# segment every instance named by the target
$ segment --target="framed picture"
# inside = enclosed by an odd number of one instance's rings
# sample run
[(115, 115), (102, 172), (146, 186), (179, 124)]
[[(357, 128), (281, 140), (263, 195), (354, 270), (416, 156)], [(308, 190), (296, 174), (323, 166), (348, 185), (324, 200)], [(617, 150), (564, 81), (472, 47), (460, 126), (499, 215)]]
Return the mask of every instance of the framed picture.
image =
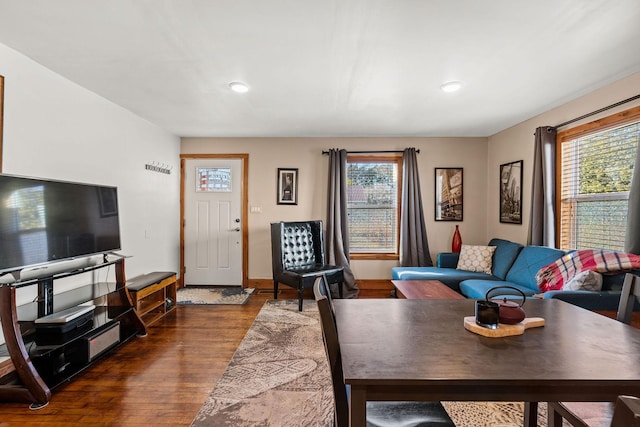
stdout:
[(277, 177), (277, 204), (282, 204), (297, 205), (298, 172), (298, 169), (286, 168), (278, 168)]
[(463, 221), (463, 168), (435, 168), (435, 221)]
[(522, 224), (522, 176), (523, 160), (500, 165), (500, 223)]

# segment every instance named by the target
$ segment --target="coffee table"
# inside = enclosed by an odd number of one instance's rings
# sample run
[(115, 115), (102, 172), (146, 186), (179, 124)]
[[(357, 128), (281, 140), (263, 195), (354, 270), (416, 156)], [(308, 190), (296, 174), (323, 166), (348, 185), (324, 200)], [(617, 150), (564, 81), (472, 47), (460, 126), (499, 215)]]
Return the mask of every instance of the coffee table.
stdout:
[(524, 307), (528, 317), (543, 317), (546, 323), (544, 327), (529, 329), (523, 335), (495, 338), (481, 336), (466, 330), (463, 325), (463, 317), (473, 315), (475, 300), (469, 299), (339, 299), (333, 300), (345, 383), (350, 386), (350, 426), (366, 426), (366, 401), (513, 401), (526, 403), (524, 425), (536, 426), (537, 402), (556, 401), (615, 401), (619, 394), (640, 395), (640, 365), (637, 361), (640, 350), (640, 330), (559, 300), (528, 300)]
[(407, 299), (464, 299), (464, 296), (463, 296), (438, 280), (393, 280), (391, 281), (395, 288), (397, 297)]

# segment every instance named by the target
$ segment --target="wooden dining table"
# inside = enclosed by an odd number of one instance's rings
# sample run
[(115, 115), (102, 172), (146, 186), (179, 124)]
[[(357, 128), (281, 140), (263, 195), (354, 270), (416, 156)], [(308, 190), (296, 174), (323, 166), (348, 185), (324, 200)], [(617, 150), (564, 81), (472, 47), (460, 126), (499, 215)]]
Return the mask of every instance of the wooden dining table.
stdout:
[(350, 426), (366, 426), (366, 401), (500, 401), (525, 402), (524, 426), (537, 426), (537, 402), (560, 401), (613, 401), (621, 394), (640, 395), (640, 330), (559, 300), (528, 300), (523, 307), (528, 317), (543, 317), (545, 322), (544, 326), (526, 330), (522, 335), (503, 337), (485, 337), (464, 329), (464, 317), (474, 316), (475, 300), (467, 299), (346, 299), (333, 300), (345, 383), (350, 386)]

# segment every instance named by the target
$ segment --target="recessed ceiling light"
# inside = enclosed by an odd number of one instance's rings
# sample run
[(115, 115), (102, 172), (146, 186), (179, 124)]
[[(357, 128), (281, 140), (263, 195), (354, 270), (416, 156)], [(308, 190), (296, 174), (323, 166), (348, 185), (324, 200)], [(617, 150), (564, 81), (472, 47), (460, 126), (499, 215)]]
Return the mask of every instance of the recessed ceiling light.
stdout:
[(232, 82), (228, 84), (228, 85), (232, 91), (239, 93), (245, 93), (249, 91), (249, 87), (245, 83), (239, 82)]
[(462, 83), (458, 81), (450, 81), (441, 85), (441, 90), (448, 93), (455, 92), (459, 90), (462, 86)]

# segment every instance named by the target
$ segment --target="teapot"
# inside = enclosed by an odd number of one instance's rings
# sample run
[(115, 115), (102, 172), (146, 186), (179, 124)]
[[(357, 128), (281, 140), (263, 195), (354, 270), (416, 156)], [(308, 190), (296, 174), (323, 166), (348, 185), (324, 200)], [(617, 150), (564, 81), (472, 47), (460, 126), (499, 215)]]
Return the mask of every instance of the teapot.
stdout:
[[(525, 319), (526, 315), (522, 307), (526, 300), (526, 295), (521, 290), (511, 286), (497, 286), (488, 290), (485, 297), (487, 301), (492, 301), (498, 304), (499, 308), (499, 322), (505, 324), (515, 324), (519, 323)], [(494, 291), (498, 289), (509, 289), (518, 292), (522, 298), (521, 304), (504, 296), (502, 299), (490, 299), (491, 294), (495, 295)]]

